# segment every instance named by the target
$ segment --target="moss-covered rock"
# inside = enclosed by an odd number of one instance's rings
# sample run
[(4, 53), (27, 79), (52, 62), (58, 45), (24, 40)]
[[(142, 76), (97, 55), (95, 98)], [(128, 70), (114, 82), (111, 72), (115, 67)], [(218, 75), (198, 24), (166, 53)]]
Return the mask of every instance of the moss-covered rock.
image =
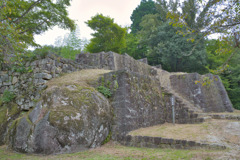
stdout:
[(44, 92), (41, 99), (36, 106), (28, 115), (21, 118), (13, 125), (9, 131), (9, 144), (14, 150), (22, 152), (33, 153), (49, 154), (63, 152), (72, 152), (76, 150), (89, 148), (93, 148), (102, 144), (109, 134), (110, 132), (110, 125), (112, 117), (111, 113), (112, 113), (110, 105), (107, 99), (100, 93), (91, 87), (83, 87), (74, 83), (73, 85), (61, 86), (51, 86)]
[(12, 103), (6, 103), (8, 104), (4, 104), (1, 108), (0, 106), (0, 145), (3, 145), (4, 143), (4, 139), (7, 129), (8, 124), (14, 120), (20, 112), (20, 110), (16, 104)]

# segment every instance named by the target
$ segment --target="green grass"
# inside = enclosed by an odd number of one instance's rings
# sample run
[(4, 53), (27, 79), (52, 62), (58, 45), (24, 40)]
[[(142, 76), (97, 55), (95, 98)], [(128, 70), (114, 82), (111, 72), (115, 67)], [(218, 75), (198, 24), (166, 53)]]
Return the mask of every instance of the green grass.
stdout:
[(80, 160), (135, 160), (155, 160), (159, 159), (164, 160), (179, 160), (177, 159), (185, 160), (189, 160), (195, 157), (196, 154), (201, 155), (202, 151), (206, 155), (200, 159), (206, 159), (210, 157), (212, 153), (218, 152), (220, 151), (194, 150), (187, 150), (165, 149), (142, 148), (131, 147), (127, 147), (119, 145), (113, 144), (111, 142), (98, 149), (92, 149), (85, 151), (68, 154), (62, 154), (45, 156), (41, 155), (30, 155), (13, 152), (6, 149), (6, 146), (1, 146), (0, 149), (0, 159), (3, 160)]

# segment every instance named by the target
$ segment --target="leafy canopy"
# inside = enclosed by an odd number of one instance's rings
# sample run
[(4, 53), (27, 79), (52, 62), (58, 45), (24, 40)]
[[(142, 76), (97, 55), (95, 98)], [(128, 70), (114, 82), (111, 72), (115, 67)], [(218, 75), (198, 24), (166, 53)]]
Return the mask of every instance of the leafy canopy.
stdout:
[[(222, 70), (224, 70), (230, 59), (237, 53), (237, 49), (240, 48), (240, 5), (239, 0), (204, 0), (206, 1), (198, 0), (185, 0), (182, 5), (183, 11), (178, 13), (172, 12), (168, 12), (168, 16), (173, 21), (169, 23), (174, 26), (184, 28), (184, 29), (177, 32), (184, 36), (188, 35), (191, 36), (190, 40), (195, 41), (195, 45), (189, 53), (191, 55), (197, 44), (200, 43), (200, 40), (208, 36), (216, 33), (222, 35), (217, 38), (221, 41), (225, 41), (225, 43), (233, 42), (230, 48), (224, 48), (224, 45), (220, 47), (225, 49), (218, 50), (219, 54), (223, 54), (228, 53), (230, 58), (222, 65)], [(192, 5), (196, 5), (198, 9), (197, 12), (192, 10)], [(195, 39), (196, 35), (200, 36), (202, 37), (198, 40)], [(194, 23), (189, 23), (190, 19), (195, 19)], [(235, 48), (233, 52), (232, 48)], [(197, 14), (192, 13), (196, 12)], [(188, 12), (191, 11), (193, 12)]]
[(142, 20), (142, 16), (143, 17), (148, 14), (155, 14), (157, 13), (155, 3), (153, 0), (141, 0), (141, 1), (140, 5), (136, 7), (136, 8), (132, 13), (131, 17), (130, 17), (132, 22), (131, 27), (131, 33), (136, 34), (139, 30), (140, 32), (141, 28), (140, 24)]
[(112, 18), (103, 16), (102, 14), (97, 14), (96, 16), (92, 17), (92, 19), (87, 21), (86, 23), (91, 29), (95, 31), (92, 35), (93, 37), (90, 41), (90, 42), (86, 47), (87, 50), (94, 53), (104, 51), (113, 51), (119, 53), (121, 53), (121, 50), (125, 47), (126, 43), (125, 36), (127, 32), (126, 33), (126, 28), (123, 28), (117, 24), (116, 24)]
[(70, 0), (9, 0), (1, 0), (0, 3), (0, 56), (3, 57), (3, 55), (8, 54), (24, 53), (25, 49), (29, 46), (37, 46), (34, 40), (34, 35), (39, 34), (49, 29), (56, 25), (64, 29), (69, 29), (74, 30), (75, 26), (74, 21), (69, 18), (67, 13), (66, 7), (70, 5)]
[[(169, 1), (169, 3), (165, 0), (157, 0), (156, 4), (157, 12), (156, 14), (149, 14), (144, 16), (140, 24), (142, 29), (137, 33), (140, 37), (140, 45), (147, 45), (147, 54), (148, 60), (151, 65), (155, 65), (162, 64), (163, 68), (169, 71), (178, 71), (193, 72), (197, 71), (200, 72), (204, 72), (205, 70), (204, 66), (206, 62), (206, 54), (204, 44), (204, 39), (199, 39), (202, 41), (196, 47), (196, 49), (191, 56), (185, 56), (191, 50), (194, 45), (191, 40), (189, 42), (190, 36), (186, 36), (184, 37), (180, 35), (176, 34), (177, 31), (182, 29), (180, 28), (175, 28), (169, 25), (169, 20), (166, 15), (171, 11), (175, 13), (179, 12), (178, 5), (178, 1)], [(196, 5), (192, 4), (187, 4), (191, 6), (191, 10), (184, 11), (189, 14), (188, 15), (192, 14), (193, 17), (196, 16), (197, 11)], [(189, 18), (187, 23), (194, 23), (195, 19), (193, 18)], [(198, 39), (200, 37), (195, 37)], [(183, 10), (185, 9), (181, 8)]]

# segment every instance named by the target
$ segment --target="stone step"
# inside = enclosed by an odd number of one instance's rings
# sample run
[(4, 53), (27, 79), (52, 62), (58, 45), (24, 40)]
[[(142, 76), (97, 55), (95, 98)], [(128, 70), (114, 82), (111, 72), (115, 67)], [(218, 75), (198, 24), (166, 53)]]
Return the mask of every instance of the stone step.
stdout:
[(196, 142), (195, 141), (183, 140), (167, 138), (158, 137), (140, 136), (122, 135), (117, 135), (115, 140), (121, 144), (127, 146), (141, 147), (158, 148), (164, 148), (183, 149), (216, 149), (221, 150), (226, 149), (226, 146), (224, 146), (216, 144), (211, 144)]

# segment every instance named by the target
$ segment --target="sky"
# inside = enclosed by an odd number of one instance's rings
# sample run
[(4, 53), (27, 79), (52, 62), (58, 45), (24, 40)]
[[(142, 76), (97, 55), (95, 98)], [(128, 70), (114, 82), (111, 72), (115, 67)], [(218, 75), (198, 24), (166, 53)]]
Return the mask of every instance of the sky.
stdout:
[[(102, 13), (104, 16), (108, 16), (114, 19), (114, 22), (123, 27), (130, 26), (131, 22), (130, 17), (134, 9), (140, 4), (141, 0), (72, 0), (71, 2), (71, 6), (68, 8), (69, 16), (71, 19), (75, 20), (80, 30), (80, 38), (82, 39), (84, 38), (89, 39), (91, 38), (91, 34), (93, 31), (84, 23), (88, 20), (89, 20), (98, 13)], [(54, 27), (54, 28), (40, 35), (35, 36), (35, 40), (38, 44), (43, 45), (54, 45), (55, 39), (60, 36), (63, 36), (71, 31), (67, 30), (64, 30), (57, 27)]]

